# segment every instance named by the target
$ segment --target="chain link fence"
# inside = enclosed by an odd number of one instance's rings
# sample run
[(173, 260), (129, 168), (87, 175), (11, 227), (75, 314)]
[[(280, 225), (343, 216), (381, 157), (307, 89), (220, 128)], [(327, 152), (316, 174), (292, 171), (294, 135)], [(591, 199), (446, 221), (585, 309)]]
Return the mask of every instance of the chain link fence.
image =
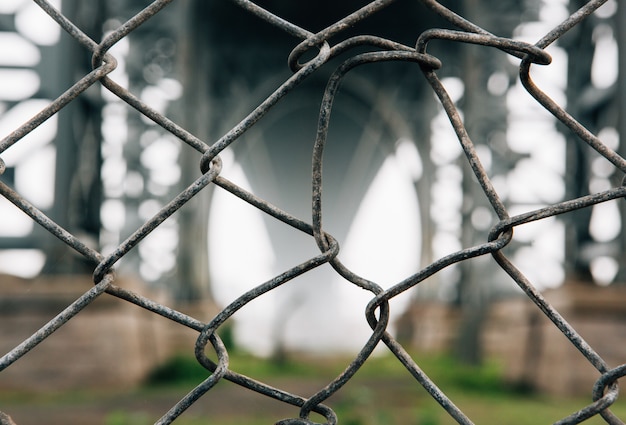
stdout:
[[(626, 160), (600, 140), (534, 83), (531, 74), (532, 67), (549, 65), (552, 59), (545, 49), (592, 14), (607, 0), (589, 1), (533, 44), (492, 34), (433, 0), (421, 0), (423, 6), (436, 13), (456, 29), (431, 29), (421, 32), (414, 47), (371, 35), (355, 35), (337, 42), (345, 30), (388, 6), (394, 0), (375, 0), (315, 34), (279, 17), (251, 1), (233, 0), (240, 7), (300, 41), (287, 58), (292, 75), (248, 115), (216, 142), (210, 143), (190, 133), (108, 76), (117, 66), (116, 58), (109, 53), (110, 48), (163, 10), (172, 0), (156, 0), (97, 42), (45, 0), (32, 0), (65, 31), (91, 53), (92, 70), (35, 116), (0, 141), (0, 154), (10, 148), (93, 86), (99, 86), (109, 91), (197, 152), (197, 164), (202, 174), (106, 256), (56, 223), (7, 184), (0, 181), (0, 193), (33, 220), (92, 264), (94, 285), (31, 336), (0, 358), (0, 372), (8, 368), (78, 314), (98, 297), (116, 297), (198, 332), (195, 353), (198, 362), (210, 372), (209, 376), (175, 404), (155, 423), (170, 424), (202, 397), (210, 397), (210, 390), (223, 379), (300, 409), (299, 417), (281, 420), (278, 424), (314, 424), (310, 416), (313, 411), (323, 416), (329, 425), (341, 422), (332, 408), (324, 403), (331, 395), (339, 392), (367, 360), (377, 346), (384, 345), (431, 396), (460, 424), (472, 424), (471, 419), (453, 403), (420, 368), (405, 349), (388, 331), (391, 300), (452, 265), (481, 256), (490, 257), (522, 290), (597, 370), (599, 377), (593, 389), (593, 400), (589, 405), (556, 423), (576, 424), (598, 415), (611, 425), (624, 423), (609, 411), (618, 397), (618, 380), (626, 374), (626, 365), (610, 366), (568, 323), (506, 255), (503, 250), (513, 239), (513, 231), (518, 226), (568, 213), (626, 196), (626, 188), (620, 186), (511, 216), (480, 160), (474, 144), (464, 125), (462, 116), (438, 75), (443, 61), (429, 53), (429, 45), (440, 42), (468, 43), (502, 51), (519, 62), (519, 74), (524, 87), (538, 103), (621, 173), (626, 172)], [(465, 248), (439, 259), (387, 289), (354, 273), (339, 260), (339, 242), (325, 230), (323, 223), (323, 158), (329, 126), (333, 116), (333, 102), (343, 80), (356, 67), (386, 60), (415, 63), (416, 78), (425, 78), (448, 116), (476, 181), (498, 219), (483, 243)], [(117, 285), (114, 266), (146, 237), (195, 196), (212, 186), (230, 193), (277, 220), (309, 236), (319, 249), (319, 254), (244, 293), (207, 323)], [(324, 264), (328, 264), (347, 282), (372, 294), (364, 316), (372, 331), (366, 343), (343, 372), (311, 397), (305, 397), (256, 381), (229, 368), (229, 353), (216, 332), (233, 315), (255, 299)], [(341, 54), (349, 56), (328, 79), (321, 105), (312, 158), (312, 197), (310, 221), (293, 216), (230, 181), (220, 174), (222, 167), (220, 153), (261, 120), (270, 109), (329, 61)], [(0, 423), (10, 423), (10, 418), (0, 415)], [(6, 168), (0, 158), (0, 175)]]

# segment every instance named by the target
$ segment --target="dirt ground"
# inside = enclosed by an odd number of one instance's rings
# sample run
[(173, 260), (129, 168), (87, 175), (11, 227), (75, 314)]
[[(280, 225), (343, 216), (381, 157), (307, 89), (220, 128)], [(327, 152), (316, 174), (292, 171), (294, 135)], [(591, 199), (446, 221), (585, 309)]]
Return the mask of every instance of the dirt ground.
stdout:
[[(135, 423), (154, 423), (181, 399), (192, 388), (179, 387), (177, 388), (157, 388), (148, 390), (81, 394), (52, 396), (42, 396), (22, 394), (14, 395), (0, 394), (0, 410), (9, 414), (17, 425), (76, 425), (105, 424), (113, 422), (117, 425), (127, 421)], [(207, 423), (216, 423), (219, 419), (239, 417), (244, 418), (263, 416), (275, 417), (276, 421), (290, 417), (297, 417), (299, 409), (239, 387), (228, 382), (219, 384), (183, 413), (183, 417), (205, 418)], [(298, 382), (292, 381), (280, 383), (281, 388), (302, 395), (312, 395), (325, 383), (307, 380), (307, 382)], [(122, 418), (115, 422), (115, 416)]]

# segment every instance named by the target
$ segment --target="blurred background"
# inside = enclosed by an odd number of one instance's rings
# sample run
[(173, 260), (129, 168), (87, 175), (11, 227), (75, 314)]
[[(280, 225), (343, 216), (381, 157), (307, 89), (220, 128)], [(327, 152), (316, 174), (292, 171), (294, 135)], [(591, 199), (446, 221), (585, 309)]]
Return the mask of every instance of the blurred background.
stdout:
[[(475, 180), (446, 115), (414, 63), (382, 63), (359, 68), (347, 77), (335, 102), (324, 163), (324, 228), (340, 242), (340, 260), (356, 273), (388, 288), (443, 256), (485, 242), (497, 218)], [(8, 168), (1, 179), (60, 225), (106, 256), (200, 174), (198, 153), (97, 84), (1, 155)], [(286, 58), (299, 41), (229, 2), (175, 2), (110, 48), (119, 65), (109, 77), (210, 145), (238, 123), (291, 75)], [(496, 189), (512, 215), (621, 185), (620, 171), (560, 124), (525, 91), (518, 79), (519, 60), (495, 49), (434, 40), (428, 50), (444, 63), (438, 74), (464, 117), (465, 126)], [(447, 353), (466, 364), (479, 365), (492, 358), (500, 361), (509, 380), (556, 394), (589, 393), (598, 373), (539, 312), (488, 255), (448, 267), (391, 302), (391, 331), (406, 347), (421, 353)], [(205, 321), (244, 292), (320, 253), (312, 238), (264, 214), (219, 188), (208, 187), (115, 264), (121, 284)], [(623, 202), (613, 201), (518, 227), (506, 254), (610, 364), (624, 363), (626, 350), (615, 337), (625, 333)], [(347, 283), (326, 264), (253, 302), (228, 321), (228, 342), (247, 353), (270, 358), (296, 353), (339, 356), (357, 352), (371, 333), (363, 314), (371, 295)], [(86, 355), (93, 348), (105, 359), (125, 357), (125, 365), (110, 381), (141, 382), (152, 369), (180, 351), (191, 353), (196, 335), (116, 301), (99, 300), (54, 337), (59, 347), (45, 343), (0, 376), (0, 389), (46, 387), (44, 380), (22, 377), (36, 370), (70, 388), (79, 387), (94, 370), (93, 362), (54, 362), (67, 354), (67, 344), (81, 345), (69, 351)], [(330, 73), (354, 51), (332, 60), (290, 94), (222, 154), (223, 176), (300, 219), (311, 223), (311, 158), (321, 99)], [(620, 76), (625, 13), (611, 0), (547, 49), (554, 61), (548, 66), (533, 66), (531, 73), (537, 85), (613, 150), (624, 152), (619, 140), (626, 124), (625, 79)], [(6, 353), (89, 286), (94, 267), (38, 226), (4, 198), (0, 202), (0, 345)], [(62, 31), (36, 4), (25, 0), (3, 0), (0, 4), (0, 136), (8, 135), (91, 70), (91, 53)], [(449, 1), (446, 6), (494, 34), (534, 43), (586, 2), (561, 0)], [(424, 29), (451, 26), (417, 1), (400, 0), (340, 35), (375, 34), (412, 46)], [(147, 5), (147, 1), (58, 0), (52, 3), (96, 42)], [(296, 3), (270, 0), (257, 3), (310, 31), (316, 32), (369, 2), (357, 1)], [(127, 341), (126, 347), (111, 347), (108, 337)]]

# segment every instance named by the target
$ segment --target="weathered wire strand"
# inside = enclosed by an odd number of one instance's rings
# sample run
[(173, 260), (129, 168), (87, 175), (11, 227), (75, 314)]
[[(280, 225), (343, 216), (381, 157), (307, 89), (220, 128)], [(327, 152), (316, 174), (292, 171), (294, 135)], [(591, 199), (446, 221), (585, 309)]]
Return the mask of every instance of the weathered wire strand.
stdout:
[[(92, 263), (94, 284), (53, 319), (0, 358), (0, 372), (9, 367), (75, 317), (97, 297), (110, 295), (198, 332), (194, 353), (198, 362), (206, 369), (207, 375), (160, 418), (156, 424), (171, 424), (186, 410), (203, 397), (222, 379), (293, 406), (294, 417), (276, 421), (281, 425), (311, 425), (310, 413), (314, 412), (324, 417), (328, 425), (340, 423), (337, 414), (323, 402), (341, 391), (379, 345), (384, 345), (424, 389), (457, 423), (468, 425), (473, 423), (419, 366), (402, 345), (387, 331), (391, 309), (390, 301), (450, 266), (477, 257), (490, 255), (538, 308), (601, 375), (594, 386), (591, 404), (555, 423), (576, 424), (598, 415), (608, 424), (624, 424), (608, 409), (619, 397), (618, 381), (626, 374), (626, 366), (611, 367), (542, 295), (502, 251), (513, 239), (514, 227), (626, 197), (626, 187), (622, 186), (574, 199), (566, 200), (512, 217), (479, 159), (460, 113), (437, 74), (443, 62), (425, 51), (428, 44), (438, 39), (450, 43), (470, 43), (520, 58), (519, 74), (523, 86), (541, 105), (620, 171), (626, 174), (626, 160), (592, 133), (537, 86), (529, 74), (533, 64), (549, 65), (551, 59), (545, 49), (597, 10), (607, 0), (591, 0), (533, 44), (494, 35), (434, 0), (420, 0), (424, 6), (446, 20), (454, 29), (431, 28), (418, 35), (415, 48), (370, 33), (341, 38), (346, 30), (390, 5), (394, 0), (374, 0), (316, 33), (283, 18), (249, 0), (231, 0), (245, 11), (294, 37), (298, 43), (287, 56), (287, 64), (294, 73), (216, 142), (209, 144), (179, 125), (109, 77), (118, 63), (108, 50), (152, 18), (165, 10), (172, 0), (156, 0), (97, 42), (88, 37), (80, 28), (46, 0), (34, 0), (69, 36), (90, 53), (93, 69), (36, 115), (0, 140), (0, 155), (80, 96), (89, 87), (100, 86), (178, 139), (197, 151), (201, 175), (135, 231), (111, 253), (105, 256), (53, 221), (8, 184), (0, 181), (0, 194), (48, 232)], [(421, 72), (415, 73), (436, 95), (449, 119), (474, 177), (498, 219), (482, 243), (462, 249), (436, 260), (387, 288), (356, 274), (342, 263), (339, 242), (323, 226), (323, 154), (333, 111), (332, 106), (345, 76), (355, 67), (390, 61), (414, 62)], [(240, 296), (207, 322), (187, 315), (140, 294), (115, 285), (114, 266), (146, 237), (200, 192), (211, 186), (229, 193), (293, 230), (310, 236), (319, 249), (319, 254), (260, 284)], [(326, 263), (349, 284), (368, 291), (372, 297), (365, 310), (364, 319), (372, 329), (369, 339), (340, 374), (312, 396), (297, 395), (250, 378), (230, 368), (228, 351), (217, 334), (219, 328), (249, 303)], [(329, 78), (321, 103), (313, 146), (311, 178), (311, 222), (294, 216), (221, 176), (220, 153), (253, 127), (281, 100), (340, 54), (348, 56)], [(303, 64), (299, 62), (303, 55), (316, 48), (316, 57)], [(7, 166), (0, 157), (0, 178)], [(217, 360), (213, 361), (207, 351), (212, 351)]]

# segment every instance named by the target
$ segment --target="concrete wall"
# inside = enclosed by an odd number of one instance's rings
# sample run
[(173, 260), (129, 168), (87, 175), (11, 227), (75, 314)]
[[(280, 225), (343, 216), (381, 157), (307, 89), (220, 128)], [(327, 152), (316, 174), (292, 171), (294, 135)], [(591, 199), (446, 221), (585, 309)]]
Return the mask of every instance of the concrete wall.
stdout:
[[(103, 294), (38, 346), (0, 373), (0, 390), (25, 390), (74, 389), (134, 386), (143, 380), (151, 369), (178, 351), (192, 352), (197, 332), (186, 328), (107, 294)], [(50, 277), (45, 279), (23, 280), (9, 276), (0, 276), (0, 355), (4, 355), (50, 320), (93, 285), (90, 276)], [(116, 280), (116, 285), (129, 289), (172, 307), (163, 295), (148, 290), (141, 282), (127, 278)], [(209, 320), (211, 316), (195, 311), (195, 317), (201, 320)]]
[[(178, 352), (191, 353), (198, 333), (107, 294), (104, 294), (30, 352), (0, 373), (0, 390), (34, 390), (132, 387), (141, 382), (152, 368)], [(589, 395), (599, 374), (583, 356), (551, 322), (524, 296), (491, 304), (480, 334), (486, 356), (503, 364), (508, 381), (528, 383), (545, 392), (561, 395)], [(569, 283), (545, 294), (547, 298), (567, 320), (611, 367), (626, 363), (626, 288), (617, 286), (605, 288)], [(24, 280), (8, 276), (0, 276), (0, 356), (5, 354), (37, 330), (92, 286), (91, 277), (51, 277), (44, 279)], [(400, 340), (409, 347), (425, 352), (443, 352), (453, 347), (461, 315), (459, 310), (438, 302), (421, 302), (413, 305), (397, 324)], [(116, 280), (117, 285), (135, 291), (206, 322), (216, 314), (217, 308), (211, 304), (182, 308), (173, 305), (163, 295), (148, 290), (141, 282), (129, 278)]]
[[(503, 365), (507, 381), (530, 384), (540, 391), (558, 395), (578, 395), (589, 396), (600, 374), (590, 363), (531, 301), (524, 296), (496, 302), (491, 305), (482, 326), (481, 339), (485, 357)], [(572, 282), (568, 282), (560, 288), (546, 292), (545, 297), (602, 358), (613, 368), (626, 362), (626, 287), (616, 286), (605, 288)], [(398, 326), (404, 330), (403, 337), (412, 348), (425, 352), (440, 352), (450, 350), (454, 345), (461, 316), (459, 310), (443, 304), (422, 302), (413, 306)]]

